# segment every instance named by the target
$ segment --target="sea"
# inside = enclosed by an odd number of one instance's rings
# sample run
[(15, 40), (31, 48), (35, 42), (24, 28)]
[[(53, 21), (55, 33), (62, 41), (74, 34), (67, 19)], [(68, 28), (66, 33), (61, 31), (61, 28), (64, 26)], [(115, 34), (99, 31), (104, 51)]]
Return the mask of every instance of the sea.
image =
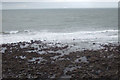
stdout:
[[(2, 10), (2, 32), (0, 32), (0, 44), (7, 43), (13, 43), (27, 41), (34, 40), (38, 40), (52, 42), (58, 42), (71, 44), (75, 44), (79, 46), (85, 47), (91, 47), (92, 43), (100, 44), (117, 43), (118, 41), (118, 9), (116, 8), (78, 8), (74, 9), (67, 8), (63, 9), (16, 9)], [(94, 48), (96, 47), (95, 45)]]

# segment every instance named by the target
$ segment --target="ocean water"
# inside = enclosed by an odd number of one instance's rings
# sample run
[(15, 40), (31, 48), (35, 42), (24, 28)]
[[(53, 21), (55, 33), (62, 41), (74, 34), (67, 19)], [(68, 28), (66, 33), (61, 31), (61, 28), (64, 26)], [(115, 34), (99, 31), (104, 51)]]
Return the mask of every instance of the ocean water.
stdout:
[[(109, 43), (114, 43), (118, 42), (118, 9), (112, 8), (97, 9), (93, 8), (95, 9), (28, 9), (10, 10), (3, 10), (2, 13), (2, 31), (0, 34), (0, 44), (5, 43), (10, 43), (23, 41), (38, 40), (43, 40), (55, 42), (62, 42), (66, 43), (82, 45), (81, 44), (85, 47), (89, 44), (87, 43), (102, 43), (100, 44)], [(83, 45), (86, 44), (86, 46)]]

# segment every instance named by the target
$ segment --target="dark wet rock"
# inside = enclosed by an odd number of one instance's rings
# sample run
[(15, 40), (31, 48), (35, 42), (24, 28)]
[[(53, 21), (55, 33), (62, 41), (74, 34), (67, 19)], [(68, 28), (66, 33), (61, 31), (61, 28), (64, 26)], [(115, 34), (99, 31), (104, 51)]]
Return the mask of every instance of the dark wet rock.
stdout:
[(96, 43), (93, 43), (94, 46)]
[(32, 41), (31, 39), (31, 43), (34, 43), (33, 39)]
[[(101, 45), (105, 48), (97, 50), (92, 50), (76, 51), (70, 52), (69, 54), (65, 54), (66, 53), (65, 50), (68, 49), (69, 45), (68, 44), (66, 45), (59, 43), (54, 44), (55, 43), (44, 43), (41, 41), (33, 41), (33, 40), (30, 42), (23, 42), (7, 44), (0, 45), (4, 48), (6, 48), (4, 53), (2, 55), (2, 63), (3, 71), (2, 69), (3, 74), (3, 78), (33, 78), (42, 79), (40, 78), (46, 79), (46, 78), (50, 79), (51, 77), (55, 79), (57, 79), (61, 77), (62, 76), (71, 76), (71, 80), (80, 79), (89, 79), (102, 78), (103, 80), (107, 77), (111, 79), (118, 79), (118, 75), (119, 73), (118, 69), (120, 62), (119, 57), (120, 59), (119, 51), (120, 45), (109, 44), (107, 45)], [(86, 58), (89, 63), (81, 63), (81, 60), (79, 61), (80, 63), (76, 63), (75, 61), (76, 59), (80, 59), (82, 57), (86, 57)], [(55, 51), (62, 51), (65, 55)], [(45, 52), (45, 54), (38, 54), (38, 52)], [(30, 45), (34, 45), (32, 44), (39, 45), (36, 47)], [(55, 57), (58, 56), (58, 58), (54, 59), (51, 57)], [(48, 44), (52, 44), (53, 45), (48, 46)], [(22, 48), (21, 49), (21, 44), (24, 47)], [(25, 47), (27, 43), (28, 45), (29, 46)]]
[(73, 40), (75, 40), (74, 38)]

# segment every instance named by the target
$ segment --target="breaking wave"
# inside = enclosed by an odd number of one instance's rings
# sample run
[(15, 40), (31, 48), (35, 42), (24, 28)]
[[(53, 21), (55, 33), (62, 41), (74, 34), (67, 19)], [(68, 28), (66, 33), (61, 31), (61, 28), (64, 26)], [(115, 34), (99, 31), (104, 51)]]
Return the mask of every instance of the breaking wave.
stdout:
[(112, 41), (114, 42), (118, 40), (118, 30), (110, 30), (94, 31), (85, 31), (73, 32), (69, 33), (63, 32), (55, 33), (57, 32), (49, 32), (46, 30), (38, 32), (40, 31), (36, 31), (24, 30), (22, 31), (16, 31), (2, 32), (2, 34), (0, 34), (0, 44), (5, 43), (10, 43), (24, 41), (37, 40), (41, 40), (54, 41), (52, 40), (57, 41), (62, 41), (71, 42), (73, 39), (77, 41), (90, 41), (103, 42)]
[(27, 33), (31, 31), (29, 30), (17, 31), (18, 30), (14, 31), (8, 31), (2, 32), (3, 35), (8, 34), (14, 34), (23, 33)]

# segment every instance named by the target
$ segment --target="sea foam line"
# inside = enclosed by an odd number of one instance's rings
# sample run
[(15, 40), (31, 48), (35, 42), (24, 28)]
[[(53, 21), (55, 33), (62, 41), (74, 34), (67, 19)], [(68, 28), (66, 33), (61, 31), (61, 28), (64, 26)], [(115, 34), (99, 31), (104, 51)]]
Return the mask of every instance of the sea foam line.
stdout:
[(77, 32), (65, 33), (61, 33), (63, 32), (59, 33), (52, 32), (42, 31), (43, 32), (31, 31), (27, 30), (26, 32), (25, 30), (23, 31), (28, 33), (23, 33), (23, 32), (20, 34), (21, 33), (17, 34), (19, 31), (10, 31), (11, 34), (4, 35), (0, 35), (0, 44), (5, 43), (20, 42), (24, 41), (37, 40), (46, 40), (50, 41), (54, 40), (63, 41), (71, 41), (73, 39), (86, 40), (90, 41), (88, 40), (93, 40), (98, 39), (98, 41), (103, 40), (107, 40), (105, 41), (109, 40), (114, 39), (112, 40), (117, 39), (118, 34), (118, 30), (110, 30), (94, 31), (81, 31)]

